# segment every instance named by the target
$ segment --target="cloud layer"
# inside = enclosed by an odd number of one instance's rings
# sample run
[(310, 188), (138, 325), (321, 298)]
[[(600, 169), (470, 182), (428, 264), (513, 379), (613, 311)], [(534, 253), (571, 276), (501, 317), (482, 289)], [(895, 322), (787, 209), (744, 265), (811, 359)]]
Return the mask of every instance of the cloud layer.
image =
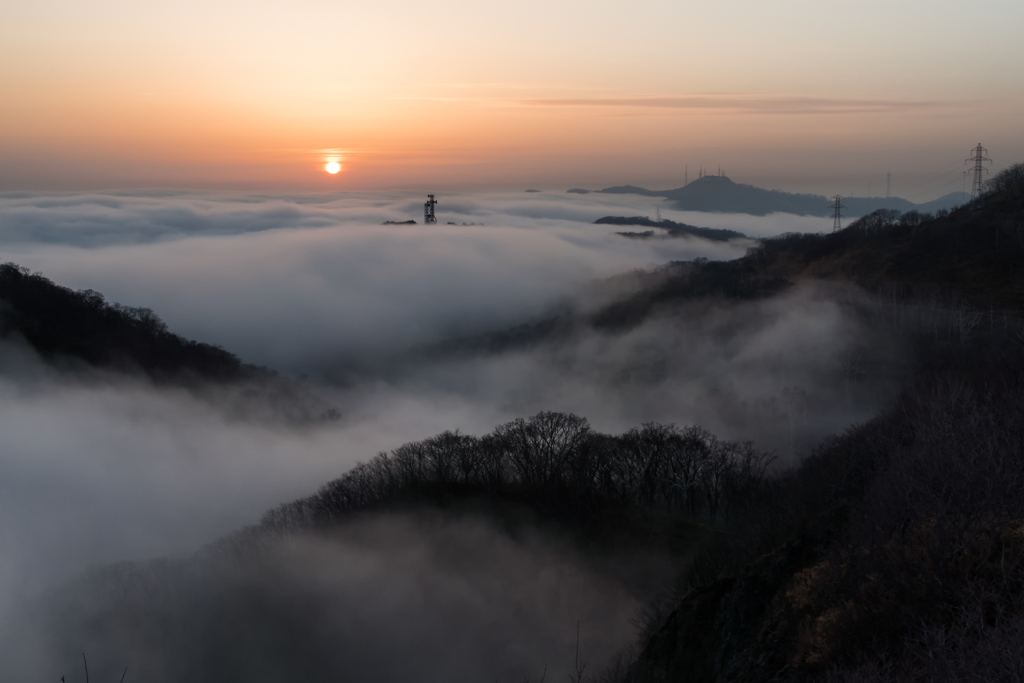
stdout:
[(590, 224), (604, 214), (654, 213), (654, 202), (641, 198), (585, 198), (562, 194), (441, 197), (439, 226), (383, 226), (383, 220), (420, 219), (421, 203), (404, 195), (373, 194), (299, 197), (140, 195), (8, 196), (0, 201), (0, 219), (4, 228), (0, 244), (4, 257), (40, 271), (63, 285), (98, 290), (114, 301), (154, 309), (178, 334), (227, 347), (247, 361), (293, 372), (313, 372), (327, 364), (356, 360), (454, 336), (496, 329), (541, 315), (594, 279), (669, 259), (730, 258), (743, 254), (746, 243), (724, 245), (700, 240), (637, 241), (620, 238), (609, 227)]
[[(631, 241), (591, 222), (600, 215), (653, 215), (656, 204), (642, 197), (542, 194), (442, 197), (440, 226), (382, 226), (381, 221), (418, 217), (419, 199), (381, 194), (316, 197), (274, 197), (123, 193), (102, 195), (10, 196), (0, 199), (3, 258), (40, 270), (62, 285), (100, 290), (111, 300), (153, 308), (177, 333), (222, 345), (247, 360), (310, 376), (310, 385), (342, 413), (339, 421), (302, 429), (244, 412), (226, 388), (173, 389), (122, 376), (67, 376), (50, 369), (13, 340), (0, 345), (0, 588), (0, 634), (22, 622), (10, 620), (18, 604), (94, 566), (163, 556), (180, 557), (249, 522), (269, 508), (305, 494), (378, 452), (452, 428), (483, 435), (502, 422), (544, 410), (576, 411), (602, 431), (617, 432), (647, 421), (700, 424), (729, 439), (751, 439), (788, 459), (821, 436), (871, 415), (898, 385), (898, 378), (858, 371), (868, 350), (888, 368), (900, 350), (856, 315), (856, 292), (806, 287), (771, 301), (736, 305), (714, 302), (669, 310), (622, 334), (598, 334), (582, 329), (560, 340), (498, 354), (462, 355), (409, 364), (401, 352), (451, 337), (504, 328), (591, 301), (594, 279), (672, 259), (734, 257), (747, 246), (692, 240)], [(279, 623), (299, 623), (303, 605), (326, 601), (338, 610), (301, 625), (310, 639), (344, 637), (348, 654), (330, 664), (368, 672), (365, 680), (404, 678), (413, 670), (428, 680), (450, 680), (453, 665), (471, 677), (539, 678), (544, 663), (563, 676), (576, 618), (600, 632), (583, 640), (593, 666), (628, 640), (637, 597), (584, 566), (583, 560), (544, 540), (514, 541), (476, 523), (434, 526), (393, 518), (346, 532), (346, 537), (277, 548), (254, 575), (228, 567), (224, 593), (201, 581), (176, 596), (174, 619), (192, 619), (204, 605), (218, 639), (249, 617), (243, 597), (255, 588), (281, 599), (246, 635), (279, 641)], [(779, 216), (729, 223), (731, 217), (695, 217), (665, 210), (671, 219), (756, 233), (801, 227)], [(160, 639), (123, 644), (125, 650), (154, 663), (166, 655)], [(71, 632), (39, 661), (70, 662), (80, 647)], [(119, 635), (90, 644), (113, 666)], [(387, 658), (388, 633), (411, 655), (407, 662)], [(99, 592), (80, 617), (110, 608), (110, 594)], [(341, 384), (333, 370), (367, 360)], [(296, 661), (286, 647), (265, 671)], [(488, 549), (453, 568), (470, 546)], [(340, 616), (360, 614), (359, 629)]]

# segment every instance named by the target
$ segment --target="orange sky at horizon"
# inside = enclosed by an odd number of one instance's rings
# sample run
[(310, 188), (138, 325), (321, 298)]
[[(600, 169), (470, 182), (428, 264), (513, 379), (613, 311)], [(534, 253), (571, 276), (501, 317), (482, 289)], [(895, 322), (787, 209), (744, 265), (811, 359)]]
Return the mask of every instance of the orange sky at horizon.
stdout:
[[(61, 0), (19, 1), (0, 10), (0, 191), (155, 187), (322, 190), (421, 187), (599, 186), (626, 183), (676, 187), (702, 163), (739, 181), (791, 190), (845, 193), (887, 173), (913, 175), (960, 159), (980, 140), (1002, 166), (1024, 159), (1024, 139), (1018, 123), (1024, 111), (1024, 57), (1014, 38), (1024, 16), (1018, 3), (984, 0), (969, 8), (953, 2), (865, 2), (852, 9), (808, 0), (783, 0), (770, 6), (748, 0), (713, 3), (640, 1), (627, 8), (611, 2), (526, 2), (513, 8), (450, 0), (430, 6), (399, 0), (356, 8), (312, 0), (284, 4), (276, 0), (192, 2), (158, 8), (117, 0), (82, 3)], [(968, 37), (973, 26), (985, 26), (985, 49), (980, 55)], [(323, 170), (328, 157), (338, 157), (345, 169), (334, 177)]]

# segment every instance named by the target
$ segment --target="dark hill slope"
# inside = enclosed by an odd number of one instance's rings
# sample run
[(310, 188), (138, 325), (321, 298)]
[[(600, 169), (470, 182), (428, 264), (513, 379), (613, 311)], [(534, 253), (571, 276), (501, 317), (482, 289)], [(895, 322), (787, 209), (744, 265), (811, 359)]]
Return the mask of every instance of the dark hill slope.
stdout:
[(334, 420), (340, 415), (333, 407), (322, 400), (309, 385), (280, 375), (269, 369), (242, 363), (236, 356), (218, 347), (186, 339), (169, 331), (164, 323), (149, 309), (128, 307), (106, 301), (100, 293), (91, 290), (77, 291), (57, 285), (43, 276), (11, 263), (0, 265), (0, 339), (26, 343), (47, 363), (63, 370), (99, 369), (131, 375), (142, 375), (155, 382), (189, 387), (231, 415), (307, 424)]
[(906, 393), (896, 407), (870, 422), (824, 442), (802, 465), (778, 480), (745, 520), (732, 519), (722, 541), (707, 546), (681, 585), (685, 594), (653, 627), (635, 664), (617, 680), (639, 682), (718, 681), (1009, 681), (1024, 672), (1024, 506), (1024, 374), (1019, 341), (977, 346), (952, 359), (954, 367), (928, 378)]
[(0, 333), (4, 337), (21, 337), (43, 357), (50, 360), (73, 359), (93, 366), (141, 370), (155, 379), (167, 379), (189, 374), (201, 378), (221, 380), (240, 379), (256, 368), (247, 368), (232, 354), (218, 347), (188, 340), (169, 332), (165, 324), (149, 309), (128, 307), (106, 301), (100, 293), (90, 290), (76, 291), (57, 285), (43, 276), (11, 263), (0, 265)]
[(1008, 193), (994, 193), (952, 212), (929, 219), (915, 213), (904, 214), (888, 211), (878, 211), (855, 222), (841, 232), (825, 235), (793, 235), (766, 241), (745, 259), (747, 267), (766, 278), (781, 277), (791, 281), (802, 278), (844, 278), (873, 289), (892, 282), (957, 293), (981, 308), (993, 307), (1024, 311), (1024, 201), (1018, 196)]

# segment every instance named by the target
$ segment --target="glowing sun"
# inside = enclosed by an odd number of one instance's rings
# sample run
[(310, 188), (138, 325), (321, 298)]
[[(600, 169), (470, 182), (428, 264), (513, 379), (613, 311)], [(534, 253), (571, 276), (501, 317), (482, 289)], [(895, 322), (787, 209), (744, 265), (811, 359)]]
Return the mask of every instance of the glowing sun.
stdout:
[(337, 174), (342, 168), (341, 164), (332, 160), (325, 165), (325, 170), (330, 174)]

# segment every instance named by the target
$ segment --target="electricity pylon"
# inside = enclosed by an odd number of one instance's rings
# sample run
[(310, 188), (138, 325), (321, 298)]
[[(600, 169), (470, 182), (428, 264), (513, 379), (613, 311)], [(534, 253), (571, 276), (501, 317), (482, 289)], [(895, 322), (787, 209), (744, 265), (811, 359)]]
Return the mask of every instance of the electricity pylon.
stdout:
[(973, 151), (973, 155), (965, 161), (974, 163), (972, 189), (971, 193), (974, 198), (980, 197), (983, 191), (984, 175), (990, 170), (985, 167), (985, 163), (992, 163), (992, 160), (986, 157), (987, 150), (979, 143)]
[(833, 198), (834, 219), (833, 228), (833, 232), (837, 232), (842, 229), (841, 221), (843, 216), (841, 212), (845, 207), (841, 202), (843, 198), (839, 195), (835, 195)]

